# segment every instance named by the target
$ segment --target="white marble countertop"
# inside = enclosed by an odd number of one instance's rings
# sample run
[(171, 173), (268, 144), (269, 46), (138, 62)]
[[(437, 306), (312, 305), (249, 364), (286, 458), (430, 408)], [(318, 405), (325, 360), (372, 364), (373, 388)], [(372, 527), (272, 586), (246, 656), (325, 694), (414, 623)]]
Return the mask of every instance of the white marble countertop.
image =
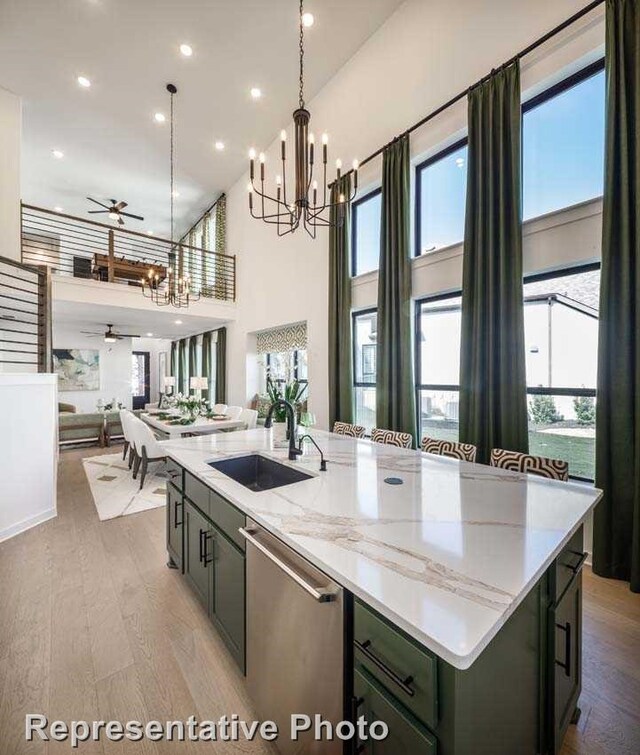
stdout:
[[(322, 432), (312, 431), (328, 462), (328, 472), (320, 473), (318, 452), (309, 443), (301, 460), (288, 463), (286, 448), (278, 448), (271, 430), (260, 429), (162, 442), (169, 456), (342, 585), (456, 668), (467, 669), (491, 641), (601, 497), (601, 492), (586, 485), (556, 482)], [(314, 478), (268, 491), (254, 493), (207, 465), (207, 461), (255, 452), (308, 471)], [(403, 478), (404, 485), (390, 486), (383, 481), (390, 476)]]

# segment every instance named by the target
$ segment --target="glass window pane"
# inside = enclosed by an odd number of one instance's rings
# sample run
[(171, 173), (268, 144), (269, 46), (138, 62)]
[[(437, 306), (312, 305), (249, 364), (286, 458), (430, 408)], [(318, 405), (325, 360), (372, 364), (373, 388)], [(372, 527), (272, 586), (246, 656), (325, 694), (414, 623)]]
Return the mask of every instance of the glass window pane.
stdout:
[(375, 387), (357, 387), (354, 389), (355, 407), (355, 423), (363, 426), (369, 430), (375, 427), (376, 413), (376, 391)]
[(299, 349), (297, 352), (297, 379), (301, 381), (308, 380), (308, 372), (307, 353), (307, 349)]
[(352, 211), (353, 233), (353, 242), (355, 246), (355, 269), (352, 275), (359, 275), (376, 270), (379, 266), (381, 223), (381, 194), (379, 192), (363, 201), (354, 203)]
[(355, 383), (369, 383), (375, 385), (376, 377), (377, 320), (377, 314), (374, 312), (356, 316), (354, 320), (355, 377)]
[(417, 346), (419, 357), (419, 374), (418, 379), (420, 384), (443, 385), (458, 385), (460, 364), (461, 304), (461, 297), (452, 297), (440, 301), (423, 303), (420, 308), (419, 327), (419, 342)]
[(585, 397), (542, 395), (530, 395), (528, 399), (529, 409), (529, 441), (531, 454), (569, 461), (569, 475), (591, 479), (595, 478), (595, 397)]
[(603, 195), (605, 99), (605, 77), (602, 71), (524, 113), (523, 120), (523, 216), (525, 220)]
[(600, 270), (569, 274), (564, 274), (550, 279), (524, 284), (526, 367), (528, 387), (596, 388), (598, 335), (598, 315), (600, 280)]
[(418, 394), (420, 429), (420, 438), (427, 436), (437, 439), (459, 441), (459, 392), (450, 391), (420, 390)]
[(467, 165), (467, 146), (465, 145), (455, 151), (421, 169), (418, 176), (420, 184), (420, 248), (417, 253), (421, 254), (462, 242), (464, 238), (464, 228), (466, 197)]

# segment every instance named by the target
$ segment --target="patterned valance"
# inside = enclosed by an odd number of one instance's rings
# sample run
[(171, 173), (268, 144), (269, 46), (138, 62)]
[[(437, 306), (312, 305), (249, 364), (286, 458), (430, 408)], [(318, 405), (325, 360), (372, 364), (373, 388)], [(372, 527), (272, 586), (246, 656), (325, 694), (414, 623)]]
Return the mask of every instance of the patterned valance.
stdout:
[(290, 351), (300, 349), (306, 349), (307, 345), (307, 323), (303, 322), (260, 332), (257, 335), (257, 350), (259, 354)]

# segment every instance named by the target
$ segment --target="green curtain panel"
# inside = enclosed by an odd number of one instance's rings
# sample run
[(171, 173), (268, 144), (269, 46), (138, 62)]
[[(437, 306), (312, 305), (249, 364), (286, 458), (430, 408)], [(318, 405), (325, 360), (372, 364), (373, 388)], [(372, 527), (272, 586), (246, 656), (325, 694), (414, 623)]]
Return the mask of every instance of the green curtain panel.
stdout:
[(521, 185), (521, 122), (520, 69), (517, 63), (490, 75), (489, 79), (470, 91), (468, 99), (468, 164), (463, 274), (460, 385), (460, 441), (478, 446), (477, 462), (488, 463), (491, 449), (497, 447), (520, 452), (528, 452), (528, 437), (524, 334)]
[[(198, 376), (197, 357), (197, 342), (196, 335), (188, 339), (189, 343), (188, 347), (189, 371), (189, 378), (191, 377)], [(189, 380), (187, 382), (186, 388), (189, 393), (190, 391)]]
[[(212, 374), (211, 373), (211, 354), (212, 336), (210, 331), (209, 331), (202, 334), (202, 363), (201, 376), (207, 378), (210, 386)], [(210, 389), (208, 388), (202, 390), (202, 397), (208, 400), (210, 397)]]
[(595, 510), (593, 571), (602, 576), (629, 580), (633, 592), (640, 592), (640, 0), (606, 0), (606, 136), (598, 374), (596, 418), (596, 487), (603, 489), (604, 497)]
[[(329, 353), (328, 361), (329, 377), (329, 428), (331, 429), (335, 421), (351, 423), (353, 419), (353, 371), (351, 341), (351, 314), (350, 225), (351, 208), (349, 202), (342, 211), (334, 203), (338, 202), (340, 194), (349, 197), (351, 193), (351, 183), (350, 176), (345, 176), (331, 187), (331, 199), (329, 243), (329, 285), (328, 318)], [(343, 212), (343, 220), (339, 224), (339, 214)]]
[(215, 397), (216, 403), (226, 403), (227, 390), (226, 383), (226, 328), (224, 327), (217, 330), (216, 359), (216, 364), (215, 366), (216, 374)]
[(178, 385), (177, 390), (184, 394), (188, 393), (188, 383), (187, 360), (187, 339), (182, 339), (179, 341), (178, 354), (178, 379), (177, 381)]
[(376, 403), (376, 425), (381, 428), (410, 433), (415, 438), (415, 389), (413, 373), (412, 335), (410, 240), (410, 167), (409, 136), (404, 136), (386, 147), (383, 155), (381, 235), (377, 314), (378, 329)]

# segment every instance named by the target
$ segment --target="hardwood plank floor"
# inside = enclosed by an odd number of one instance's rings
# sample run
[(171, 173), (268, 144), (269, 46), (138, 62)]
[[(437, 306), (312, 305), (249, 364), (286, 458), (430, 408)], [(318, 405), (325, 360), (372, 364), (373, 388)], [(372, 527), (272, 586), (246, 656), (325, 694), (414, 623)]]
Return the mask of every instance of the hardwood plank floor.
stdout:
[[(163, 508), (103, 522), (99, 522), (80, 460), (86, 456), (115, 451), (111, 449), (66, 450), (60, 456), (58, 517), (0, 545), (0, 755), (22, 755), (72, 752), (70, 743), (25, 742), (24, 733), (25, 713), (38, 713), (65, 720), (160, 720), (188, 718), (216, 720), (223, 714), (237, 713), (247, 721), (255, 717), (242, 677), (200, 605), (175, 572), (166, 568)], [(625, 583), (599, 579), (586, 568), (584, 578), (584, 631), (582, 715), (578, 725), (570, 727), (562, 750), (563, 755), (637, 755), (640, 751), (640, 596), (632, 594)], [(152, 755), (209, 751), (221, 752), (274, 753), (270, 745), (260, 741), (236, 743), (108, 742), (82, 744), (79, 752)]]

